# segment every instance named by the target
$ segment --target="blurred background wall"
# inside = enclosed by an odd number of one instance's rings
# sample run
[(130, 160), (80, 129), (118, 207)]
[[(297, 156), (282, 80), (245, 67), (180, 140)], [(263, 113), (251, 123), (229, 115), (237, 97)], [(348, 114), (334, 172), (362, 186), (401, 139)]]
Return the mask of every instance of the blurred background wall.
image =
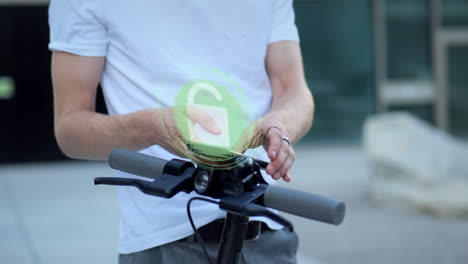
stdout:
[[(317, 106), (314, 127), (303, 141), (308, 142), (360, 142), (363, 123), (367, 116), (380, 111), (397, 110), (407, 110), (437, 125), (458, 136), (468, 136), (468, 102), (468, 40), (466, 40), (468, 24), (468, 1), (462, 0), (296, 0), (294, 4), (300, 34), (307, 80), (314, 94)], [(2, 128), (0, 132), (0, 163), (66, 159), (60, 152), (53, 137), (51, 80), (50, 75), (50, 53), (47, 49), (48, 37), (47, 0), (0, 0), (0, 108), (2, 119)], [(98, 98), (98, 109), (103, 113), (105, 109), (101, 94)], [(446, 33), (455, 32), (460, 39), (454, 39)], [(437, 79), (436, 72), (442, 74), (443, 82)]]
[[(48, 13), (48, 1), (40, 0), (0, 0), (0, 113), (1, 118), (0, 141), (0, 163), (6, 163), (61, 160), (66, 159), (60, 151), (55, 141), (53, 130), (53, 112), (52, 87), (50, 73), (50, 53), (47, 48), (49, 40)], [(97, 102), (98, 111), (104, 112), (105, 108), (101, 92), (99, 92)]]

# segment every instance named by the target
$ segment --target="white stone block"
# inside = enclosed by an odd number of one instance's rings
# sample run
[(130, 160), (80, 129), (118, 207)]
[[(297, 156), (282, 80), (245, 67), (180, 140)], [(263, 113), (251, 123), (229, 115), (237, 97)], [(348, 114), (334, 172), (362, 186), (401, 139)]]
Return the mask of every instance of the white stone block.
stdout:
[(456, 139), (407, 113), (397, 112), (376, 115), (366, 121), (364, 129), (364, 147), (373, 168), (371, 179), (371, 195), (374, 200), (380, 203), (389, 203), (412, 207), (441, 216), (457, 216), (468, 215), (468, 144), (463, 141)]

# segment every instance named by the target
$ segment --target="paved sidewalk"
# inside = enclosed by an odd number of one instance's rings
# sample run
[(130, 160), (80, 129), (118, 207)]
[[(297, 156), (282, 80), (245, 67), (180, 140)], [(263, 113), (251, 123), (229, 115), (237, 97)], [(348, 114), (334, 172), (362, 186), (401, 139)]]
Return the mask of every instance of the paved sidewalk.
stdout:
[(290, 216), (296, 226), (296, 230), (300, 235), (300, 251), (307, 256), (315, 256), (329, 264), (396, 264), (468, 264), (468, 219), (458, 220), (439, 219), (403, 209), (393, 208), (379, 208), (369, 202), (368, 186), (371, 173), (368, 162), (359, 147), (333, 146), (310, 147), (299, 149), (297, 162), (293, 172), (295, 178), (289, 187), (322, 194), (345, 201), (347, 206), (347, 213), (343, 224), (339, 227), (308, 221), (304, 219)]
[[(322, 194), (347, 201), (347, 216), (343, 225), (336, 227), (287, 215), (294, 222), (296, 230), (300, 235), (300, 263), (313, 263), (313, 256), (328, 264), (348, 263), (371, 264), (400, 263), (448, 264), (468, 263), (468, 220), (442, 220), (399, 209), (386, 209), (376, 208), (368, 202), (367, 191), (369, 173), (366, 159), (357, 146), (299, 146), (298, 159), (293, 170), (293, 183), (284, 186)], [(118, 208), (116, 194), (112, 187), (103, 186), (95, 187), (92, 183), (93, 178), (99, 176), (112, 176), (112, 171), (105, 163), (91, 162), (49, 163), (0, 166), (0, 263), (12, 264), (113, 263), (117, 262)]]
[(0, 263), (11, 264), (59, 264), (92, 263), (116, 263), (117, 259), (116, 251), (118, 234), (118, 223), (119, 211), (115, 192), (112, 187), (108, 188), (98, 188), (93, 185), (93, 178), (97, 176), (112, 176), (112, 171), (103, 163), (73, 162), (31, 164), (15, 166), (5, 166), (0, 168)]

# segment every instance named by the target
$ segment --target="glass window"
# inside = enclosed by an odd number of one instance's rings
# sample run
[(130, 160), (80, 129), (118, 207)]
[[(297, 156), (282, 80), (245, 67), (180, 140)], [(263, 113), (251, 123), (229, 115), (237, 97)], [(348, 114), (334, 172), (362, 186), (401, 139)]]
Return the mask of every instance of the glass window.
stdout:
[(312, 140), (316, 139), (359, 138), (365, 117), (375, 111), (374, 98), (375, 90), (374, 85), (371, 11), (370, 1), (366, 0), (343, 1), (339, 0), (328, 0), (326, 1), (295, 1), (296, 22), (300, 32), (301, 42), (307, 81), (315, 96), (316, 108), (314, 126), (307, 138)]
[(468, 137), (468, 70), (468, 45), (464, 46), (454, 46), (449, 48), (448, 53), (448, 76), (449, 102), (450, 130), (454, 135)]
[(457, 26), (455, 27), (461, 26), (468, 27), (468, 0), (442, 0), (442, 22), (443, 26)]
[(387, 32), (387, 58), (388, 66), (387, 77), (390, 79), (431, 79), (431, 70), (430, 58), (431, 54), (429, 6), (427, 0), (387, 0), (385, 3)]

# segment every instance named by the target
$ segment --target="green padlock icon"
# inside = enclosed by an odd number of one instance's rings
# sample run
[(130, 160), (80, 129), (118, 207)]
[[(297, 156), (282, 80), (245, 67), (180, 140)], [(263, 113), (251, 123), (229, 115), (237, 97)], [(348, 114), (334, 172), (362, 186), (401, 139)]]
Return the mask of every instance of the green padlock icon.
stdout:
[[(175, 117), (179, 131), (185, 141), (191, 154), (187, 154), (188, 158), (192, 153), (206, 160), (221, 161), (225, 161), (230, 159), (238, 153), (244, 151), (239, 146), (239, 142), (249, 142), (253, 131), (249, 125), (250, 121), (238, 102), (237, 97), (230, 93), (234, 93), (241, 98), (243, 97), (242, 93), (228, 86), (231, 90), (225, 89), (226, 83), (222, 83), (208, 80), (195, 80), (188, 83), (181, 88), (175, 98), (174, 104), (178, 110), (175, 113)], [(198, 124), (187, 118), (193, 113), (191, 106), (195, 106), (197, 111), (202, 111), (208, 114), (215, 120), (217, 125), (222, 130), (221, 134), (217, 135), (209, 133)], [(244, 104), (248, 100), (243, 100)]]
[(202, 111), (208, 114), (216, 121), (217, 125), (222, 131), (222, 133), (218, 135), (212, 134), (208, 132), (197, 123), (195, 123), (188, 119), (188, 126), (189, 138), (191, 143), (200, 144), (227, 149), (231, 147), (229, 134), (228, 113), (227, 109), (220, 106), (207, 105), (195, 103), (195, 96), (202, 91), (206, 92), (221, 105), (223, 101), (223, 97), (216, 87), (207, 82), (197, 82), (191, 86), (188, 92), (188, 97), (187, 104), (195, 106), (200, 111)]

